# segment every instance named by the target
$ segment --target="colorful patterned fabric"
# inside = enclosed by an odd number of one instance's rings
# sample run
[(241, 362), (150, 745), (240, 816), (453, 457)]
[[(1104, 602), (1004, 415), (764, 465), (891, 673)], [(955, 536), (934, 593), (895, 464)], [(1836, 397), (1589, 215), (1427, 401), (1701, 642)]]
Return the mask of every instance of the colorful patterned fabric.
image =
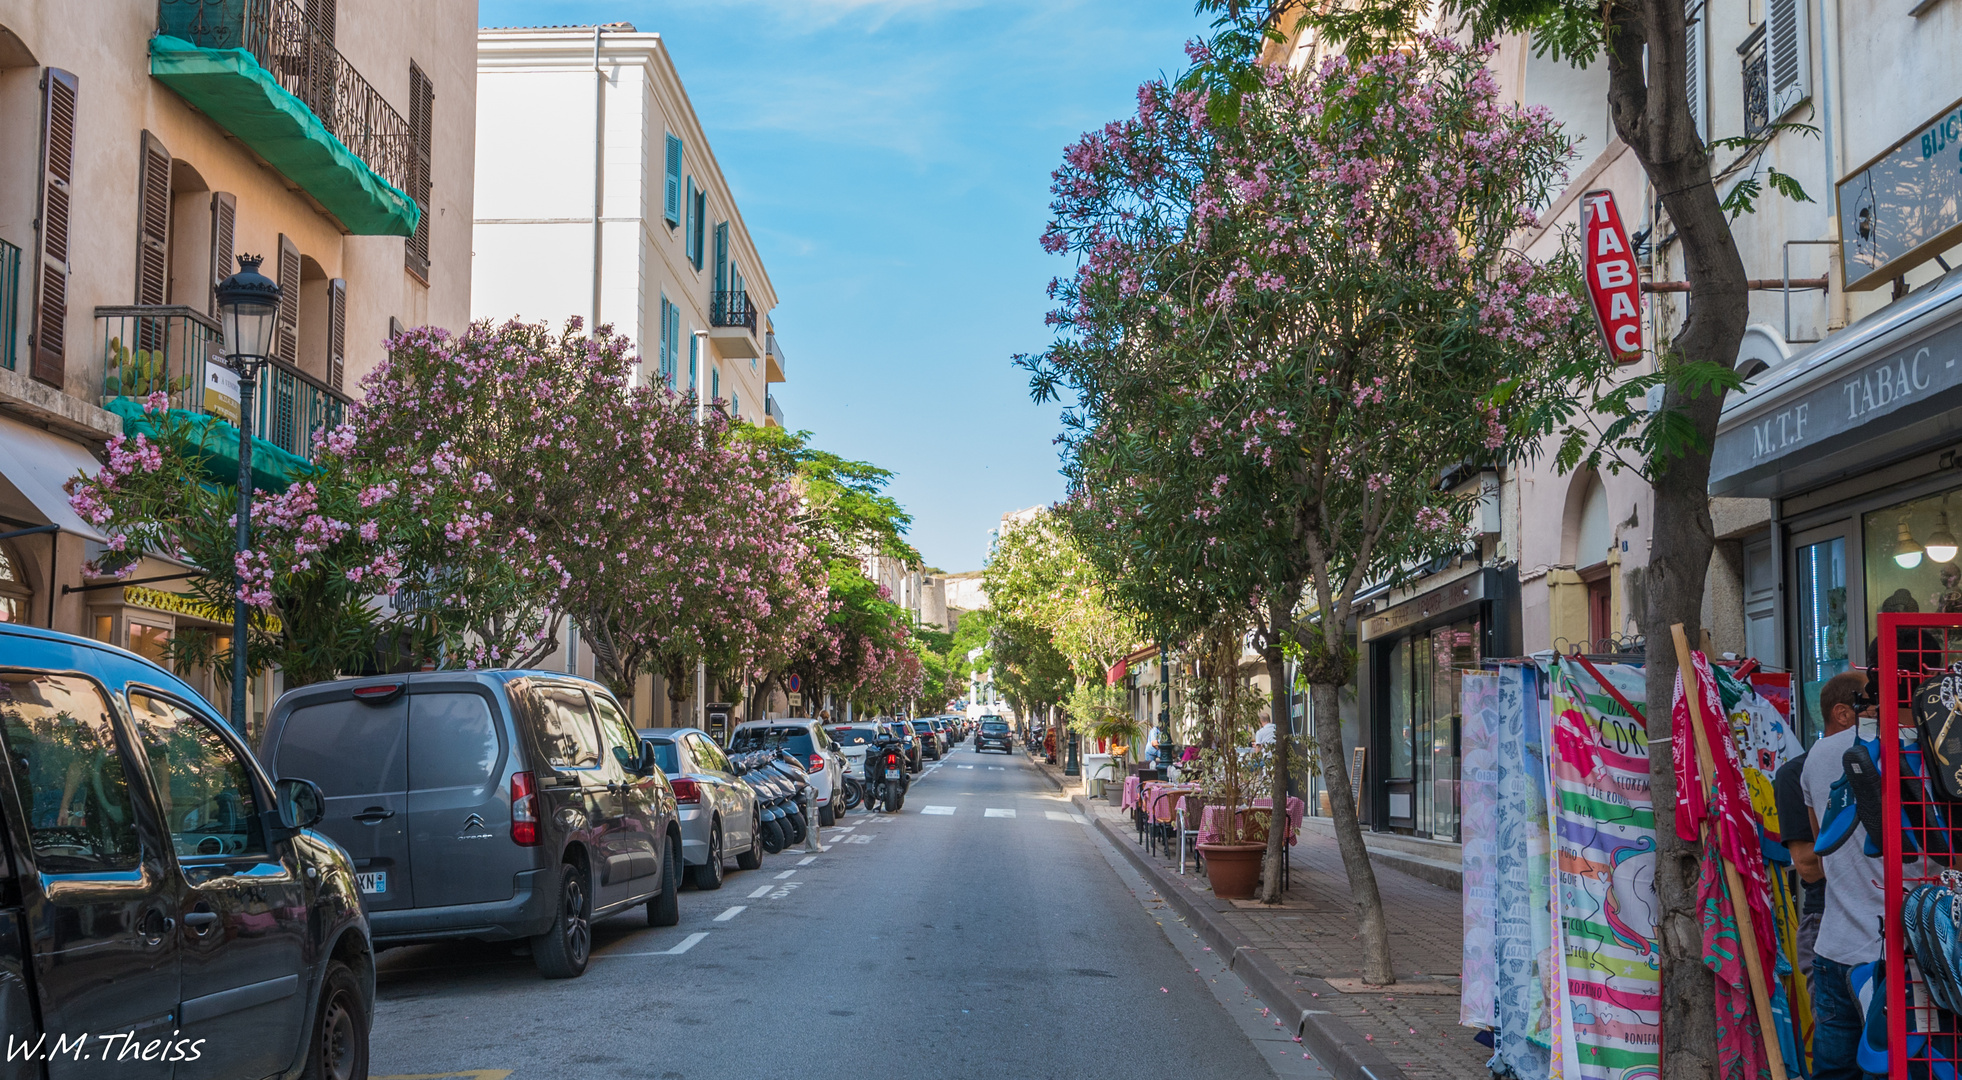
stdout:
[(1700, 864), (1698, 900), (1702, 926), (1703, 961), (1715, 974), (1718, 1067), (1715, 1080), (1758, 1080), (1770, 1076), (1741, 949), (1737, 920), (1725, 884), (1723, 868), (1713, 845), (1704, 845)]
[(1659, 1072), (1659, 960), (1655, 936), (1654, 866), (1656, 842), (1649, 782), (1647, 733), (1618, 698), (1640, 709), (1644, 691), (1643, 671), (1627, 665), (1597, 665), (1594, 669), (1616, 693), (1610, 693), (1584, 665), (1564, 660), (1556, 664), (1553, 684), (1555, 831), (1557, 848), (1559, 901), (1564, 943), (1563, 1027), (1571, 1023), (1572, 1041), (1557, 1056), (1565, 1080), (1633, 1080), (1653, 1076)]
[(1550, 1075), (1549, 1049), (1553, 1041), (1553, 1024), (1548, 1005), (1557, 950), (1550, 914), (1550, 853), (1545, 721), (1540, 672), (1529, 666), (1499, 671), (1499, 728), (1494, 749), (1493, 960), (1494, 1072), (1527, 1080), (1546, 1080)]
[(1775, 925), (1768, 902), (1772, 891), (1765, 866), (1758, 826), (1727, 717), (1720, 703), (1718, 688), (1705, 656), (1692, 652), (1705, 738), (1711, 751), (1713, 775), (1707, 782), (1701, 771), (1683, 678), (1679, 672), (1672, 704), (1672, 737), (1680, 749), (1672, 756), (1676, 786), (1675, 827), (1678, 838), (1697, 843), (1709, 827), (1723, 857), (1739, 874), (1750, 910), (1763, 971), (1776, 970)]
[(1494, 955), (1496, 895), (1494, 877), (1497, 835), (1498, 743), (1506, 721), (1502, 715), (1501, 683), (1505, 677), (1496, 671), (1466, 671), (1461, 678), (1461, 861), (1463, 936), (1461, 973), (1460, 1025), (1490, 1028), (1495, 1025), (1496, 964)]

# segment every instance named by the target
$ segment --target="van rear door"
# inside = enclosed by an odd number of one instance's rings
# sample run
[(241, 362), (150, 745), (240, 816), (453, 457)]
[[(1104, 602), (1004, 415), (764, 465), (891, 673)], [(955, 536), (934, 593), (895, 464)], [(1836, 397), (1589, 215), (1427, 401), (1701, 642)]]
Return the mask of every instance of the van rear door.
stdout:
[(415, 682), (409, 701), (409, 818), (415, 894), (421, 908), (505, 900), (515, 895), (517, 875), (534, 867), (534, 854), (511, 841), (510, 799), (505, 780), (506, 727), (491, 688), (475, 681)]
[(303, 698), (282, 717), (276, 714), (266, 739), (273, 752), (268, 763), (279, 778), (304, 778), (318, 784), (326, 798), (325, 816), (317, 828), (343, 846), (354, 862), (364, 902), (370, 911), (408, 909), (417, 905), (409, 872), (407, 730), (408, 701), (398, 685), (394, 693), (379, 693), (377, 687), (347, 688), (337, 688)]

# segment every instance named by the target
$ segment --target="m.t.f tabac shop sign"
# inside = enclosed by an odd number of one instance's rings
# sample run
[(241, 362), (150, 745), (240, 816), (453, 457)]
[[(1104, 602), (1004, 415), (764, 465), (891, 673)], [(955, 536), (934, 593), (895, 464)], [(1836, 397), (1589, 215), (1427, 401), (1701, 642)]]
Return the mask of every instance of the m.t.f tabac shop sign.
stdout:
[(1856, 291), (1878, 287), (1962, 241), (1962, 101), (1841, 181), (1838, 186), (1845, 288)]

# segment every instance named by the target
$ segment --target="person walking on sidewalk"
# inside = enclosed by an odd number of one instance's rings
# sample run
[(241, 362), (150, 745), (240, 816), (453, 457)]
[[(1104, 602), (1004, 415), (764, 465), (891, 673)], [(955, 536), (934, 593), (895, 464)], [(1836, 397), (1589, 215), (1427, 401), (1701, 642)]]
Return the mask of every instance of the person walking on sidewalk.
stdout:
[[(1789, 853), (1802, 886), (1801, 920), (1796, 932), (1796, 965), (1800, 976), (1809, 978), (1812, 970), (1815, 944), (1826, 905), (1825, 873), (1820, 857), (1814, 850), (1815, 833), (1805, 797), (1802, 776), (1810, 751), (1791, 759), (1777, 771), (1773, 782), (1781, 841)], [(1832, 736), (1856, 723), (1852, 708), (1839, 708), (1826, 715), (1823, 736)]]
[[(1883, 862), (1864, 854), (1864, 827), (1856, 825), (1851, 836), (1835, 850), (1812, 859), (1823, 874), (1824, 902), (1813, 948), (1810, 987), (1815, 1017), (1812, 1080), (1857, 1080), (1878, 1075), (1861, 1071), (1856, 1056), (1865, 1014), (1851, 988), (1851, 968), (1881, 958), (1883, 945), (1880, 929), (1885, 906)], [(1812, 745), (1800, 774), (1812, 837), (1818, 834), (1820, 814), (1828, 807), (1833, 785), (1844, 774), (1843, 757), (1858, 737), (1858, 718), (1873, 711), (1860, 705), (1868, 681), (1865, 671), (1846, 671), (1829, 679), (1818, 696), (1827, 734)]]

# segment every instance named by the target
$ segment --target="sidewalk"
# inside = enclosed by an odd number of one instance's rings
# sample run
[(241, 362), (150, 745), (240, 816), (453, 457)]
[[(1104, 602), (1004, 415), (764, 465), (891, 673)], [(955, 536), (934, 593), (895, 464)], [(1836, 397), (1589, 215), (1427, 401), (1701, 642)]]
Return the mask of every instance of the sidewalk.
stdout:
[(1216, 899), (1200, 873), (1177, 874), (1177, 857), (1146, 854), (1129, 814), (1101, 800), (1088, 800), (1054, 767), (1036, 761), (1038, 768), (1064, 789), (1188, 922), (1217, 949), (1234, 953), (1233, 967), (1277, 1015), (1299, 1009), (1302, 1041), (1333, 1074), (1347, 1080), (1484, 1080), (1491, 1051), (1474, 1041), (1472, 1030), (1458, 1025), (1458, 973), (1462, 952), (1461, 894), (1378, 864), (1375, 871), (1390, 928), (1392, 952), (1399, 985), (1388, 991), (1341, 992), (1325, 980), (1334, 979), (1355, 990), (1364, 964), (1356, 916), (1334, 836), (1320, 830), (1304, 829), (1290, 861), (1291, 887), (1280, 907)]

